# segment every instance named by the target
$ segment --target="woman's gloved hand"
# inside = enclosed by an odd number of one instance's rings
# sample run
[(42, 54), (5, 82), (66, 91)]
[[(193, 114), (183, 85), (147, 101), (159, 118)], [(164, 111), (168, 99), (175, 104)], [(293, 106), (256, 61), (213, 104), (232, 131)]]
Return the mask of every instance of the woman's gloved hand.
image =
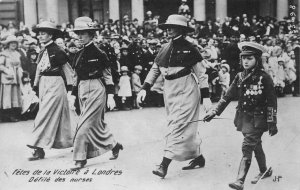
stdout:
[(113, 110), (114, 109), (116, 105), (114, 99), (114, 95), (112, 94), (108, 94), (107, 105), (107, 106), (109, 110)]

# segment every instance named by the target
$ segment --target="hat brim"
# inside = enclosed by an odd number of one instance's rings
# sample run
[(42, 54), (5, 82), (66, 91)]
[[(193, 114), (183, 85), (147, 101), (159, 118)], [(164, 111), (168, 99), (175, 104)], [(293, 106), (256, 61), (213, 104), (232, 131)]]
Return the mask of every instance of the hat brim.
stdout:
[(76, 28), (78, 29), (74, 28), (73, 31), (73, 32), (77, 33), (75, 32), (84, 31), (96, 31), (101, 29), (99, 28), (81, 28), (83, 29)]
[(35, 33), (37, 33), (41, 31), (49, 32), (54, 33), (58, 33), (59, 35), (60, 31), (62, 33), (60, 30), (52, 28), (38, 27), (35, 28), (31, 30)]
[[(248, 46), (256, 49), (262, 52), (263, 53), (267, 52), (265, 48), (261, 45), (259, 44), (255, 44), (255, 45), (248, 42), (242, 42), (238, 43), (238, 48), (242, 51), (243, 46)], [(244, 53), (246, 53), (248, 56), (248, 53), (246, 52), (242, 52), (240, 55)]]
[(33, 32), (37, 34), (37, 33), (41, 31), (48, 32), (53, 35), (53, 39), (62, 38), (63, 36), (63, 32), (57, 29), (51, 28), (46, 28), (42, 27), (40, 28), (36, 28), (32, 29)]
[(13, 42), (18, 43), (18, 40), (9, 40), (7, 41), (1, 41), (2, 44), (6, 45)]
[(192, 28), (187, 26), (178, 25), (174, 24), (167, 24), (163, 23), (165, 24), (161, 24), (160, 23), (159, 28), (163, 29), (174, 28), (181, 28), (183, 29), (188, 33), (196, 31)]

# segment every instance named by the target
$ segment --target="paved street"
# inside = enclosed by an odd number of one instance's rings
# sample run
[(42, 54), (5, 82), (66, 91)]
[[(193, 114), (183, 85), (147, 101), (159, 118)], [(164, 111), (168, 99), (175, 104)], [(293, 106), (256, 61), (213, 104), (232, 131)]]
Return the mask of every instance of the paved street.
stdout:
[[(30, 156), (30, 150), (25, 146), (30, 137), (33, 121), (27, 121), (15, 123), (0, 123), (0, 190), (37, 190), (61, 190), (86, 190), (106, 189), (115, 190), (149, 190), (180, 190), (184, 189), (191, 190), (229, 190), (228, 183), (235, 180), (241, 155), (242, 134), (235, 131), (233, 124), (236, 102), (232, 102), (221, 116), (228, 119), (213, 120), (209, 123), (198, 123), (202, 138), (202, 150), (206, 160), (205, 168), (186, 171), (180, 169), (189, 162), (171, 162), (167, 177), (163, 180), (153, 175), (151, 171), (161, 161), (164, 142), (163, 139), (166, 126), (165, 113), (163, 108), (147, 108), (142, 110), (122, 111), (111, 112), (106, 115), (106, 121), (115, 135), (116, 139), (124, 145), (124, 150), (120, 152), (118, 160), (110, 161), (111, 151), (100, 157), (88, 160), (87, 166), (78, 173), (67, 174), (64, 170), (68, 169), (73, 165), (71, 148), (62, 150), (46, 150), (46, 159), (32, 162), (27, 162), (26, 157)], [(300, 135), (300, 118), (299, 113), (300, 109), (300, 98), (287, 97), (278, 99), (278, 123), (279, 133), (272, 138), (266, 133), (263, 138), (263, 146), (266, 152), (267, 164), (274, 169), (273, 177), (263, 180), (256, 185), (250, 184), (250, 180), (258, 173), (258, 167), (254, 157), (252, 166), (248, 174), (245, 185), (245, 190), (300, 190)], [(34, 170), (41, 170), (40, 175), (34, 175)], [(279, 177), (279, 181), (273, 182), (274, 176)], [(53, 174), (57, 168), (61, 172)], [(60, 177), (61, 182), (55, 180)], [(77, 119), (73, 119), (74, 124)]]

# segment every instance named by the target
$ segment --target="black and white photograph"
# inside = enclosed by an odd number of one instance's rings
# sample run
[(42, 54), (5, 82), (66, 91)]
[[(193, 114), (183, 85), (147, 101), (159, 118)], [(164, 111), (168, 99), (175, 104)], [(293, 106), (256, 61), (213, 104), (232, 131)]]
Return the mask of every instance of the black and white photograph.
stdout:
[(300, 190), (300, 0), (0, 0), (0, 190), (200, 190)]

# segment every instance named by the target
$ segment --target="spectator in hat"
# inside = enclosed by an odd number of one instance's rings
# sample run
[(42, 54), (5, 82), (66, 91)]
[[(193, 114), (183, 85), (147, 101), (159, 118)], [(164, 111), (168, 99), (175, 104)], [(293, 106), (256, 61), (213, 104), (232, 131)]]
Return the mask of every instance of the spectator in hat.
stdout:
[(16, 122), (20, 120), (21, 106), (21, 99), (22, 79), (23, 71), (21, 61), (21, 55), (18, 51), (18, 41), (15, 35), (9, 35), (6, 40), (1, 42), (6, 46), (3, 52), (0, 52), (0, 77), (1, 75), (0, 84), (0, 109), (1, 119), (5, 121), (12, 122)]
[(121, 69), (121, 75), (119, 83), (119, 88), (118, 95), (120, 99), (121, 97), (121, 109), (123, 110), (127, 110), (131, 109), (130, 100), (131, 102), (132, 93), (131, 84), (131, 80), (129, 76), (128, 75), (129, 71), (127, 66), (122, 66)]
[(132, 71), (134, 70), (134, 66), (133, 62), (130, 58), (128, 50), (128, 46), (127, 45), (123, 45), (122, 47), (121, 45), (120, 51), (121, 55), (120, 56), (119, 62), (121, 67), (124, 66), (125, 66), (130, 70), (128, 71)]
[(286, 78), (286, 74), (284, 70), (284, 59), (282, 58), (278, 58), (278, 67), (277, 72), (274, 79), (273, 79), (275, 87), (276, 92), (278, 97), (283, 97), (284, 95), (283, 90), (284, 90)]
[(22, 38), (19, 44), (18, 52), (21, 54), (21, 58), (19, 59), (21, 59), (22, 69), (26, 72), (28, 72), (28, 68), (30, 63), (29, 62), (28, 58), (27, 53), (29, 49), (29, 42), (26, 38)]
[(178, 14), (185, 15), (186, 14), (190, 14), (190, 9), (188, 5), (187, 4), (187, 0), (181, 0), (181, 4), (178, 9)]
[(35, 119), (32, 133), (32, 137), (27, 146), (35, 151), (27, 160), (32, 161), (44, 159), (45, 155), (44, 149), (48, 149), (52, 148), (59, 149), (68, 148), (72, 146), (71, 128), (69, 106), (67, 92), (70, 96), (73, 83), (73, 72), (71, 67), (68, 63), (68, 58), (66, 54), (54, 41), (59, 35), (61, 31), (57, 29), (55, 23), (48, 21), (44, 21), (37, 25), (37, 26), (33, 31), (38, 34), (39, 43), (43, 44), (44, 49), (39, 54), (37, 61), (37, 65), (36, 74), (33, 87), (34, 90), (40, 99), (39, 110)]
[(290, 89), (288, 90), (291, 94), (294, 90), (295, 84), (295, 82), (297, 78), (295, 64), (295, 56), (294, 51), (291, 51), (289, 54), (290, 58), (291, 58), (287, 64), (286, 62), (285, 68), (287, 84), (287, 87)]
[[(77, 96), (77, 101), (79, 101), (79, 111), (77, 107), (77, 112), (80, 113), (74, 139), (74, 143), (73, 160), (75, 161), (75, 165), (70, 169), (75, 170), (83, 168), (86, 164), (88, 159), (96, 157), (101, 155), (108, 151), (112, 150), (112, 155), (111, 160), (117, 159), (119, 155), (119, 151), (123, 149), (122, 144), (116, 142), (113, 135), (104, 121), (106, 105), (111, 111), (115, 106), (114, 96), (115, 90), (112, 78), (109, 60), (106, 54), (93, 43), (93, 39), (99, 29), (97, 25), (88, 17), (80, 17), (75, 19), (74, 31), (78, 36), (80, 43), (84, 45), (82, 49), (77, 52), (75, 59), (74, 69), (77, 75), (77, 81), (73, 89), (72, 94)], [(74, 105), (74, 99), (69, 101)], [(103, 82), (105, 83), (106, 87), (104, 86)]]
[(56, 44), (64, 50), (66, 51), (66, 49), (65, 42), (63, 38), (57, 38), (55, 41)]
[(221, 68), (219, 72), (219, 83), (221, 86), (222, 91), (221, 92), (221, 98), (225, 95), (229, 87), (230, 81), (230, 73), (229, 75), (230, 68), (228, 64), (227, 63), (223, 63), (222, 65), (221, 63)]
[(140, 90), (141, 90), (142, 86), (141, 82), (140, 75), (143, 69), (141, 65), (136, 65), (134, 68), (134, 72), (133, 72), (131, 80), (132, 84), (132, 88), (133, 94), (132, 93), (133, 104), (133, 108), (140, 109), (141, 107), (137, 102), (137, 95)]
[[(186, 170), (198, 167), (204, 167), (205, 163), (205, 159), (200, 151), (200, 140), (198, 137), (198, 123), (188, 123), (188, 121), (199, 119), (200, 103), (201, 96), (208, 97), (209, 93), (208, 90), (207, 77), (203, 71), (200, 64), (202, 57), (198, 49), (192, 44), (185, 39), (186, 34), (195, 31), (189, 27), (187, 18), (181, 15), (170, 15), (165, 23), (159, 26), (163, 29), (167, 29), (169, 37), (171, 38), (170, 42), (163, 45), (155, 59), (150, 71), (147, 76), (142, 88), (137, 97), (139, 103), (145, 100), (146, 96), (149, 92), (156, 79), (162, 74), (165, 79), (164, 88), (165, 105), (167, 112), (169, 131), (166, 136), (166, 143), (164, 149), (164, 155), (161, 163), (152, 173), (163, 178), (166, 176), (168, 167), (172, 160), (183, 161), (193, 159), (188, 165), (182, 169)], [(199, 89), (197, 81), (201, 84)], [(184, 99), (184, 103), (181, 101)]]
[(67, 53), (70, 63), (73, 68), (74, 64), (73, 66), (74, 63), (74, 59), (76, 54), (78, 50), (77, 46), (76, 45), (73, 41), (72, 41), (68, 43), (67, 46)]
[(144, 81), (153, 64), (155, 57), (157, 53), (156, 51), (156, 47), (157, 41), (154, 39), (150, 39), (152, 40), (148, 40), (148, 47), (146, 51), (143, 55), (143, 62), (142, 60), (143, 66), (143, 70), (141, 74), (141, 80)]
[(37, 66), (37, 62), (38, 54), (35, 49), (30, 49), (29, 51), (28, 49), (27, 56), (28, 61), (29, 59), (29, 64), (27, 68), (27, 72), (28, 70), (31, 86), (33, 87), (35, 79)]

